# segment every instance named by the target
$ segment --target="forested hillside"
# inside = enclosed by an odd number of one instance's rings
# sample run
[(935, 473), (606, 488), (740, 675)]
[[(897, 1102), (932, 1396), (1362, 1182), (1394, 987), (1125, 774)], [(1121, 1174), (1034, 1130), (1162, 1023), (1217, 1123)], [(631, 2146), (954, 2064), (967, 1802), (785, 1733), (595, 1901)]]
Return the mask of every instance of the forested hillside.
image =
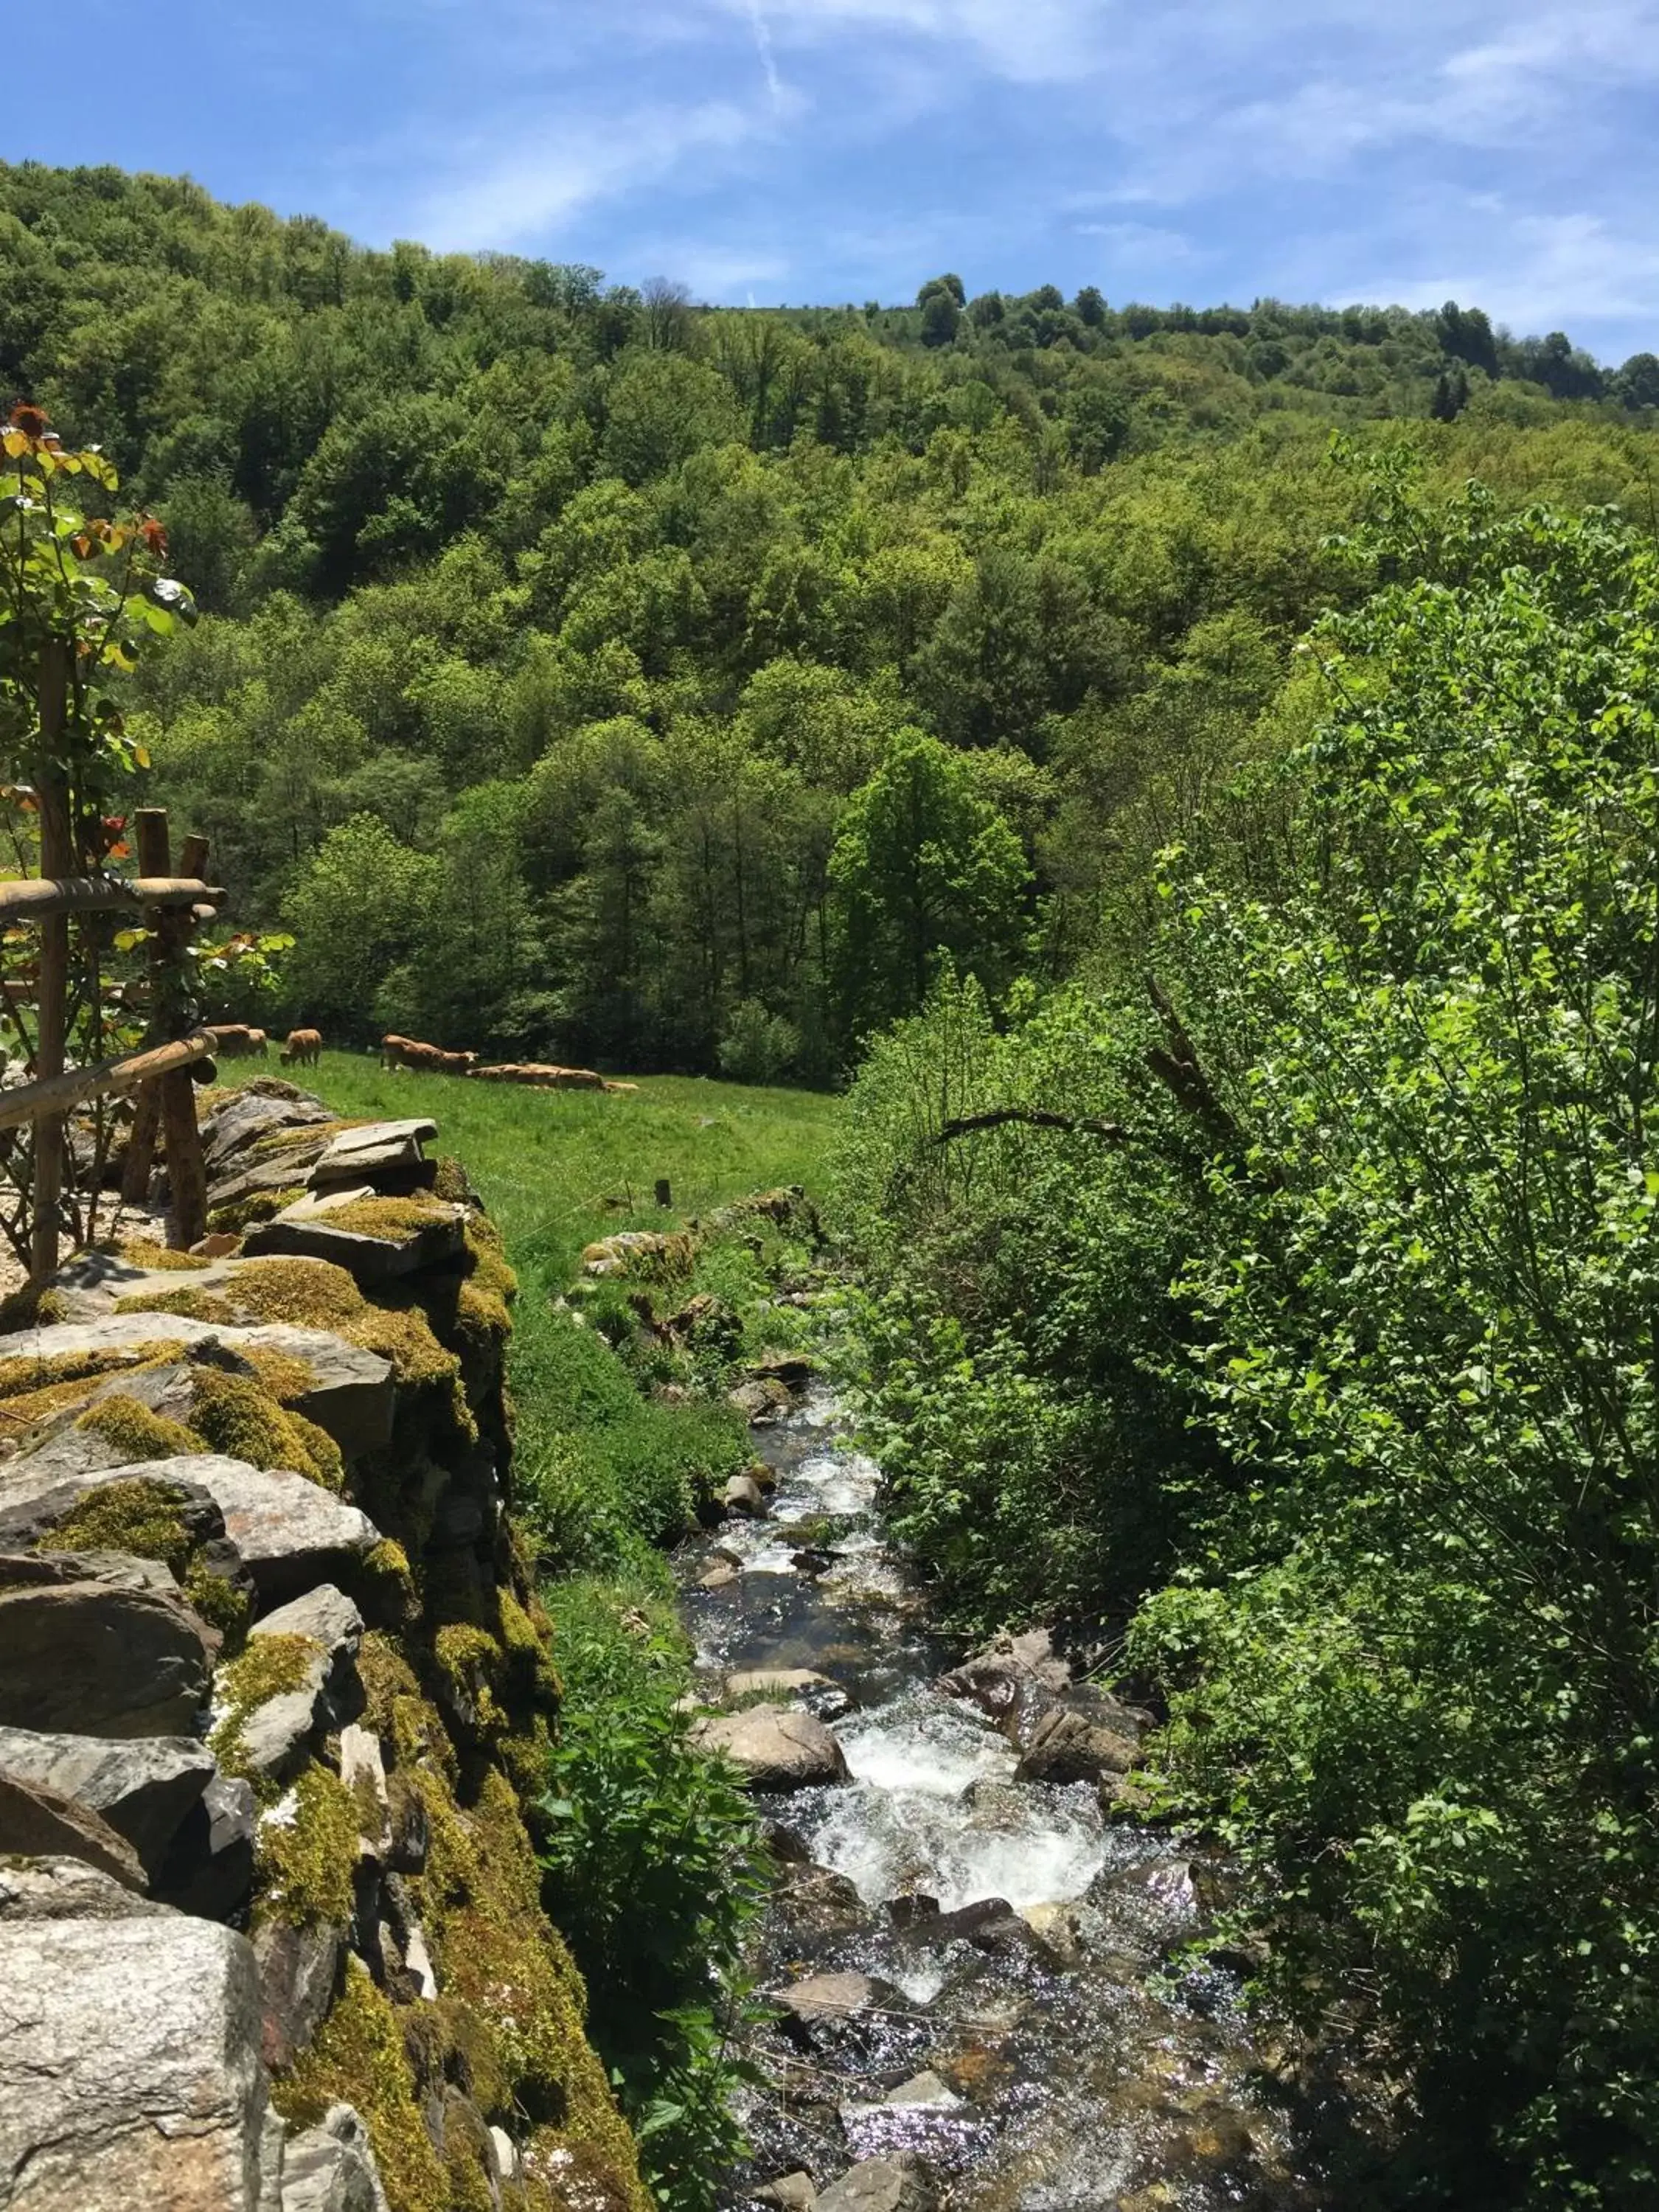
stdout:
[(1341, 550), (1372, 497), (1365, 471), (1328, 459), (1333, 430), (1407, 458), (1432, 489), (1480, 474), (1505, 510), (1546, 494), (1571, 506), (1648, 500), (1659, 363), (1645, 354), (1608, 374), (1559, 337), (1513, 341), (1474, 311), (1114, 308), (1092, 292), (968, 298), (955, 276), (933, 281), (913, 307), (701, 313), (670, 285), (607, 289), (591, 269), (355, 246), (317, 222), (220, 206), (188, 182), (21, 165), (0, 170), (0, 382), (45, 405), (70, 442), (100, 440), (170, 532), (173, 562), (209, 617), (143, 681), (139, 715), (165, 798), (210, 835), (241, 921), (295, 928), (283, 1012), (349, 1037), (392, 1026), (443, 1043), (612, 1064), (824, 1079), (847, 1066), (860, 1034), (918, 1006), (945, 948), (995, 991), (1021, 970), (1052, 981), (1140, 924), (1145, 860), (1194, 820), (1218, 776), (1297, 734), (1309, 698), (1285, 681), (1294, 641), (1327, 604), (1353, 604), (1370, 576)]

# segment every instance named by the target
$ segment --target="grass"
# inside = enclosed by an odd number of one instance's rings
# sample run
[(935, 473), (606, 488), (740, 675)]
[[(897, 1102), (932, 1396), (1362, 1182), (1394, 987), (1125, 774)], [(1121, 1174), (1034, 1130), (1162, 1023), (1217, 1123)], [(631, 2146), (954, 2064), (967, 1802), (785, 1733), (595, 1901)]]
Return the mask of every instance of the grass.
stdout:
[[(325, 1051), (319, 1067), (294, 1073), (344, 1119), (430, 1116), (440, 1125), (436, 1151), (463, 1162), (502, 1231), (515, 1269), (561, 1285), (575, 1274), (585, 1244), (623, 1228), (670, 1229), (750, 1191), (793, 1182), (812, 1185), (840, 1112), (840, 1100), (827, 1094), (740, 1085), (695, 1078), (647, 1078), (632, 1096), (550, 1091), (381, 1070), (370, 1054)], [(229, 1084), (276, 1071), (256, 1063), (232, 1062), (221, 1073)], [(659, 1177), (671, 1182), (676, 1210), (658, 1210), (652, 1194)]]
[[(749, 1462), (744, 1425), (716, 1399), (674, 1407), (641, 1394), (639, 1367), (614, 1351), (602, 1331), (612, 1307), (626, 1321), (626, 1291), (597, 1298), (589, 1327), (558, 1302), (578, 1273), (585, 1245), (627, 1228), (672, 1230), (756, 1190), (815, 1181), (840, 1108), (832, 1096), (681, 1078), (644, 1079), (634, 1095), (547, 1091), (381, 1070), (369, 1055), (327, 1051), (303, 1079), (343, 1119), (430, 1116), (440, 1127), (434, 1151), (463, 1164), (500, 1228), (520, 1285), (509, 1372), (517, 1413), (517, 1486), (550, 1569), (611, 1577), (639, 1595), (663, 1588), (661, 1550), (687, 1522), (694, 1502)], [(739, 1239), (709, 1249), (684, 1290), (712, 1289), (741, 1307), (764, 1289), (758, 1265)], [(653, 1186), (668, 1179), (677, 1204), (672, 1211), (654, 1206)], [(263, 1071), (236, 1062), (225, 1073), (233, 1083)]]

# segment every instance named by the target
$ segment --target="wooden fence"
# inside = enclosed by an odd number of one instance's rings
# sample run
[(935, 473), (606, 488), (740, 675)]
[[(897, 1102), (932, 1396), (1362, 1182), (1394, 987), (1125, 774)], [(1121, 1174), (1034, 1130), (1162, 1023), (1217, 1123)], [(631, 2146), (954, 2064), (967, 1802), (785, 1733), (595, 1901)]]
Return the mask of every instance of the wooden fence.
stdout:
[[(205, 1230), (205, 1179), (191, 1068), (213, 1051), (214, 1038), (199, 1026), (171, 1038), (154, 1035), (167, 1007), (183, 995), (170, 987), (184, 976), (184, 951), (194, 924), (215, 914), (227, 894), (204, 882), (208, 841), (191, 836), (182, 844), (179, 874), (173, 874), (166, 811), (143, 808), (136, 814), (137, 878), (73, 877), (68, 787), (60, 775), (46, 771), (36, 781), (41, 869), (40, 878), (0, 884), (0, 928), (37, 924), (40, 932), (33, 1079), (0, 1094), (0, 1132), (33, 1126), (30, 1278), (38, 1284), (52, 1273), (59, 1259), (68, 1113), (96, 1097), (137, 1091), (137, 1108), (122, 1177), (122, 1197), (135, 1203), (145, 1196), (159, 1135), (166, 1146), (169, 1190), (168, 1244), (182, 1249), (198, 1240)], [(152, 988), (156, 1006), (151, 1036), (140, 1049), (88, 1066), (67, 1069), (70, 917), (131, 913), (150, 931)]]

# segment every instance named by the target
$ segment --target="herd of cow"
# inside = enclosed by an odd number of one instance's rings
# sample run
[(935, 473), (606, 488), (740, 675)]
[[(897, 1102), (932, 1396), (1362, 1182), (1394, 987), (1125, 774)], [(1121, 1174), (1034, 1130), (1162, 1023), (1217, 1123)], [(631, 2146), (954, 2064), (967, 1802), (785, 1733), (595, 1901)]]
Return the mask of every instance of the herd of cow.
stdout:
[[(635, 1084), (608, 1080), (592, 1070), (536, 1063), (479, 1064), (477, 1053), (449, 1051), (419, 1041), (389, 1033), (381, 1040), (380, 1063), (384, 1068), (459, 1075), (484, 1081), (512, 1083), (542, 1088), (598, 1091), (611, 1094), (631, 1093), (638, 1088)], [(267, 1057), (270, 1040), (265, 1030), (246, 1024), (209, 1024), (217, 1054), (223, 1058)], [(321, 1052), (322, 1037), (314, 1028), (290, 1030), (279, 1056), (282, 1065), (315, 1065)]]
[[(216, 1055), (222, 1058), (268, 1057), (269, 1035), (264, 1029), (246, 1024), (208, 1024), (208, 1034), (214, 1038)], [(279, 1057), (282, 1065), (313, 1065), (318, 1061), (323, 1042), (319, 1030), (306, 1027), (290, 1031)]]

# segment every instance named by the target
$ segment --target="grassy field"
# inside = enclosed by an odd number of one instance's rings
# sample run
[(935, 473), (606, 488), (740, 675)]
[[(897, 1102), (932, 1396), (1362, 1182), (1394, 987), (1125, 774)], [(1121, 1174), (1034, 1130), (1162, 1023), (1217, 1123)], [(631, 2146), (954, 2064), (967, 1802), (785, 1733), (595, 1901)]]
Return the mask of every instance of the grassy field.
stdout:
[[(835, 1127), (839, 1102), (821, 1093), (753, 1088), (697, 1079), (646, 1079), (631, 1096), (550, 1091), (381, 1070), (369, 1055), (328, 1052), (303, 1082), (344, 1117), (400, 1118), (428, 1115), (440, 1127), (434, 1151), (462, 1162), (501, 1228), (520, 1283), (509, 1373), (517, 1415), (514, 1493), (550, 1577), (598, 1577), (634, 1597), (665, 1589), (662, 1551), (688, 1523), (694, 1504), (749, 1462), (747, 1428), (715, 1394), (666, 1403), (630, 1351), (631, 1321), (620, 1292), (620, 1329), (584, 1325), (561, 1297), (578, 1273), (583, 1245), (625, 1228), (672, 1229), (745, 1194), (791, 1182), (813, 1187)], [(775, 1341), (787, 1318), (768, 1306), (765, 1265), (735, 1236), (701, 1247), (694, 1275), (677, 1291), (712, 1291), (742, 1316), (749, 1350)], [(276, 1067), (243, 1061), (224, 1071), (232, 1083)], [(672, 1182), (674, 1209), (657, 1208), (653, 1187), (660, 1177)]]
[[(325, 1051), (318, 1069), (295, 1071), (298, 1079), (346, 1117), (431, 1116), (439, 1125), (436, 1150), (464, 1163), (502, 1231), (515, 1267), (550, 1285), (574, 1276), (585, 1243), (623, 1227), (665, 1228), (749, 1192), (787, 1182), (813, 1185), (839, 1109), (839, 1100), (822, 1093), (744, 1086), (696, 1078), (645, 1078), (631, 1097), (542, 1091), (382, 1069), (368, 1054)], [(272, 1062), (226, 1064), (222, 1079), (233, 1083), (280, 1071)], [(661, 1176), (672, 1182), (676, 1211), (664, 1214), (653, 1203), (653, 1183)]]

